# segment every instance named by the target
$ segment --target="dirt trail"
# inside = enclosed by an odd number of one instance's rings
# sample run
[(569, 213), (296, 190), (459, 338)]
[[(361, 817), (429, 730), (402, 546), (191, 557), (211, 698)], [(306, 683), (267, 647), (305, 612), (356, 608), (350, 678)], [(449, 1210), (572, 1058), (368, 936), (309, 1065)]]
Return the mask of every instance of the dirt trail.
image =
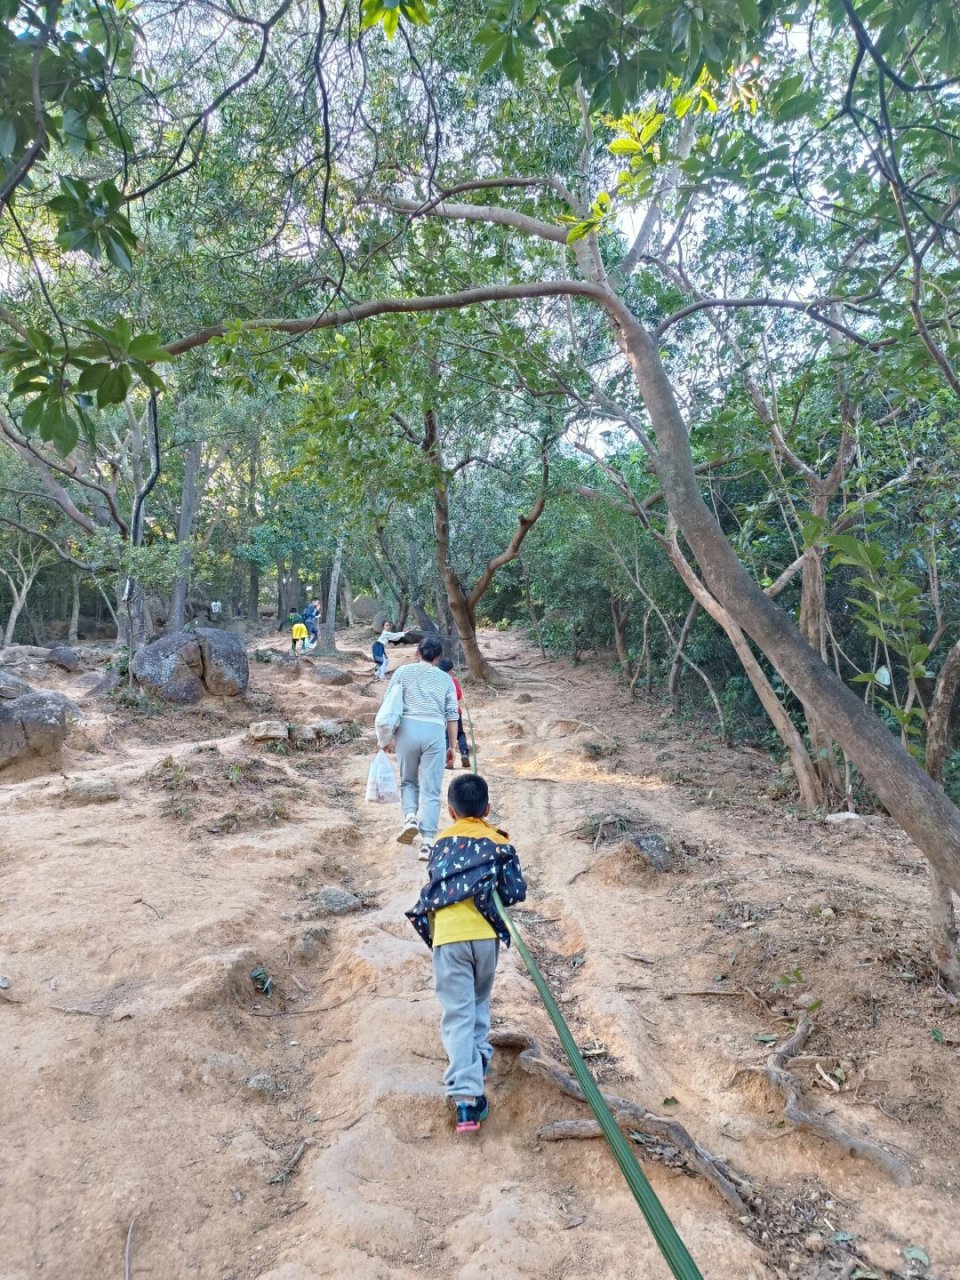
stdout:
[[(370, 727), (378, 693), (358, 660), (355, 685), (326, 691), (254, 662), (254, 709), (134, 723), (129, 716), (93, 714), (61, 777), (26, 779), (0, 791), (0, 969), (12, 982), (0, 995), (0, 1221), (0, 1280), (48, 1274), (83, 1280), (121, 1274), (129, 1224), (134, 1277), (296, 1280), (431, 1276), (475, 1280), (669, 1275), (602, 1141), (541, 1141), (542, 1124), (585, 1116), (585, 1109), (499, 1052), (491, 1076), (491, 1119), (477, 1139), (455, 1139), (441, 1086), (442, 1062), (428, 953), (402, 916), (417, 894), (423, 868), (393, 840), (398, 812), (361, 803), (370, 738), (282, 756), (247, 743), (240, 725), (275, 710), (292, 722), (334, 716)], [(698, 729), (662, 723), (658, 706), (630, 706), (604, 666), (544, 664), (515, 637), (489, 633), (483, 640), (509, 681), (504, 691), (470, 694), (484, 774), (525, 865), (532, 895), (517, 913), (603, 1086), (675, 1119), (758, 1189), (758, 1219), (741, 1224), (704, 1180), (686, 1175), (669, 1148), (643, 1165), (706, 1278), (959, 1276), (960, 1018), (935, 992), (922, 949), (926, 880), (914, 849), (881, 819), (834, 825), (794, 820), (774, 792), (780, 775), (759, 753), (724, 751)], [(781, 1100), (754, 1070), (808, 1003), (818, 1026), (795, 1071), (806, 1101), (855, 1133), (901, 1152), (916, 1181), (902, 1189), (883, 1171), (783, 1122)], [(551, 1030), (517, 956), (503, 957), (494, 1020), (532, 1033), (560, 1060)], [(312, 895), (327, 885), (352, 890), (363, 909), (315, 917)], [(274, 980), (271, 998), (257, 994), (248, 974), (261, 964)], [(655, 871), (629, 836), (670, 861)]]

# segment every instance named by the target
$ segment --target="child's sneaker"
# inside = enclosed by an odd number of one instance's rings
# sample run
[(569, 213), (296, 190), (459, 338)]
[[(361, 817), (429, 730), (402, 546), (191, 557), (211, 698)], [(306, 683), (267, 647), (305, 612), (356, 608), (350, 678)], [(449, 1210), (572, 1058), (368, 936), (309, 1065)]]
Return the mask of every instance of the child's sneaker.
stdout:
[(479, 1131), (481, 1123), (487, 1119), (489, 1114), (488, 1100), (484, 1094), (471, 1103), (463, 1101), (456, 1103), (456, 1133), (467, 1133)]
[(419, 826), (417, 816), (414, 814), (405, 815), (403, 827), (397, 837), (397, 842), (403, 845), (410, 845), (414, 843), (416, 837), (419, 833)]
[(418, 860), (424, 862), (429, 862), (433, 847), (431, 843), (424, 839), (421, 843), (420, 849), (418, 855)]

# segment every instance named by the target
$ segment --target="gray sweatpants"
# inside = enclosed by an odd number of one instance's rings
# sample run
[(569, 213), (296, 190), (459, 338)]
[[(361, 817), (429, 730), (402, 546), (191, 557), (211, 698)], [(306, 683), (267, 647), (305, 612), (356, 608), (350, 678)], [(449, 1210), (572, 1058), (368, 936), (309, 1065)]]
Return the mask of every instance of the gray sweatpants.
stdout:
[(436, 993), (442, 1007), (441, 1036), (449, 1061), (444, 1077), (447, 1095), (454, 1098), (477, 1098), (484, 1093), (483, 1061), (492, 1058), (493, 1050), (489, 1043), (490, 1019), (490, 1001), (498, 958), (499, 940), (489, 939), (448, 943), (433, 948), (433, 959)]
[(418, 815), (421, 835), (432, 843), (437, 835), (441, 793), (446, 755), (446, 726), (403, 718), (400, 723), (396, 736), (396, 754), (400, 771), (402, 810), (405, 816), (411, 814)]

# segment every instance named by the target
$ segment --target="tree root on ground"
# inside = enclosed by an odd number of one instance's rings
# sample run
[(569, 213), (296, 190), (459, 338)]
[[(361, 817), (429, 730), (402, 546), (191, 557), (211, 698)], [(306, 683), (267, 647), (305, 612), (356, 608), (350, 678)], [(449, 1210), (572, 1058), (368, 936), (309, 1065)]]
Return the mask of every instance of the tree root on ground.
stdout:
[[(604, 1100), (610, 1108), (618, 1127), (628, 1133), (635, 1132), (667, 1144), (676, 1149), (684, 1167), (708, 1180), (739, 1217), (753, 1217), (752, 1212), (741, 1196), (741, 1191), (749, 1195), (753, 1191), (746, 1180), (731, 1172), (724, 1163), (698, 1144), (678, 1121), (653, 1114), (641, 1105), (603, 1092)], [(586, 1100), (578, 1082), (555, 1062), (544, 1056), (538, 1041), (525, 1032), (504, 1029), (491, 1033), (490, 1042), (496, 1047), (518, 1051), (521, 1069), (548, 1080), (563, 1093), (580, 1101)], [(537, 1136), (546, 1141), (593, 1138), (603, 1134), (596, 1120), (575, 1120), (551, 1123), (541, 1127)]]
[(849, 1154), (870, 1161), (886, 1170), (898, 1185), (910, 1185), (913, 1181), (911, 1171), (903, 1161), (877, 1144), (854, 1136), (821, 1114), (805, 1110), (800, 1102), (799, 1088), (792, 1074), (786, 1068), (786, 1064), (800, 1052), (812, 1032), (813, 1024), (807, 1015), (803, 1013), (793, 1034), (770, 1054), (765, 1067), (757, 1068), (784, 1096), (784, 1116), (793, 1125), (839, 1145)]

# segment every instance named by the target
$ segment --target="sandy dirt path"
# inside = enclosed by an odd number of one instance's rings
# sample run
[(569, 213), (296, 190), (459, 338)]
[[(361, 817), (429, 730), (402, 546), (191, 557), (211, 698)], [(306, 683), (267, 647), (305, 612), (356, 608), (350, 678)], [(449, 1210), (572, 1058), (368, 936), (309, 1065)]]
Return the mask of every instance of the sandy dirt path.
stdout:
[[(122, 1277), (129, 1224), (133, 1277), (320, 1280), (330, 1277), (665, 1277), (669, 1274), (602, 1141), (542, 1141), (542, 1125), (585, 1117), (585, 1108), (499, 1052), (491, 1075), (491, 1118), (477, 1139), (456, 1139), (441, 1084), (443, 1064), (428, 952), (402, 916), (417, 896), (423, 867), (394, 841), (398, 812), (361, 803), (377, 690), (358, 659), (354, 685), (332, 690), (254, 662), (252, 708), (222, 724), (203, 714), (150, 722), (95, 711), (60, 775), (15, 781), (0, 790), (0, 970), (11, 982), (0, 994), (0, 1221), (0, 1279)], [(603, 1087), (671, 1117), (757, 1188), (752, 1221), (740, 1223), (709, 1184), (680, 1167), (676, 1151), (637, 1147), (647, 1173), (707, 1278), (959, 1276), (960, 1018), (936, 993), (922, 949), (925, 877), (913, 847), (880, 819), (834, 825), (794, 818), (775, 767), (757, 752), (724, 750), (699, 726), (663, 722), (658, 704), (630, 705), (605, 665), (546, 664), (512, 634), (484, 637), (507, 682), (503, 690), (467, 692), (499, 819), (520, 850), (532, 892), (517, 914)], [(884, 1170), (783, 1122), (782, 1101), (755, 1070), (807, 1004), (818, 1026), (795, 1071), (806, 1103), (902, 1158), (914, 1184), (899, 1188)], [(360, 724), (368, 736), (283, 756), (247, 742), (241, 724), (271, 713), (296, 722), (331, 716)], [(504, 955), (495, 998), (495, 1025), (534, 1034), (560, 1060), (553, 1033), (517, 956)], [(358, 910), (330, 915), (315, 895), (325, 888), (352, 892)], [(248, 976), (260, 964), (274, 980), (269, 1000)]]

